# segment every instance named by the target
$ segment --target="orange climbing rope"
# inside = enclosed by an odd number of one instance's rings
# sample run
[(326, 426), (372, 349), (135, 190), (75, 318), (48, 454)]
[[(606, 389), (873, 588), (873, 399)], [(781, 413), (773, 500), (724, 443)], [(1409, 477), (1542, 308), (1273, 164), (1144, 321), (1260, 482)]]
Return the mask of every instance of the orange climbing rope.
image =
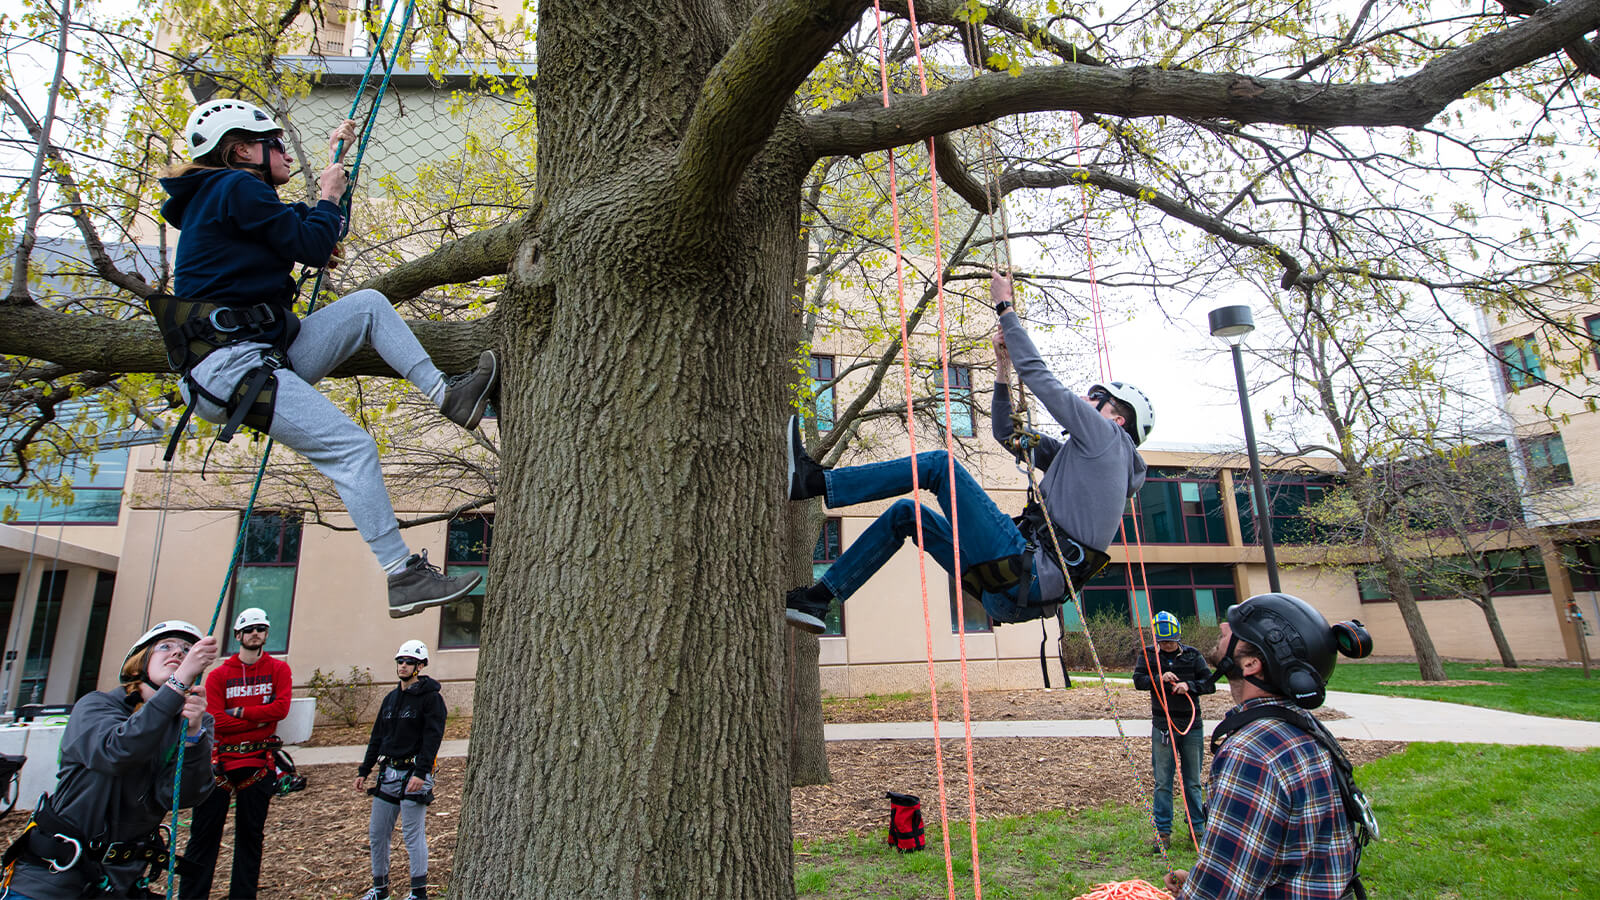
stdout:
[(1089, 893), (1079, 895), (1072, 900), (1173, 900), (1173, 895), (1162, 889), (1142, 880), (1097, 884)]
[[(947, 790), (944, 778), (942, 744), (940, 735), (937, 682), (934, 665), (931, 611), (928, 596), (924, 531), (920, 504), (913, 505), (918, 552), (919, 584), (924, 617), (925, 639), (938, 784), (941, 833), (949, 898), (955, 898), (953, 859), (950, 846)], [(911, 378), (910, 337), (904, 285), (904, 261), (895, 159), (892, 149), (887, 152), (892, 222), (896, 259), (896, 283), (908, 435), (912, 470), (912, 494), (919, 493), (913, 387)], [(948, 336), (943, 285), (942, 239), (934, 149), (931, 138), (928, 142), (930, 184), (932, 192), (935, 286), (937, 295), (941, 366), (943, 373), (946, 445), (952, 483), (954, 462), (948, 371)], [(981, 900), (981, 877), (976, 830), (976, 794), (970, 718), (970, 695), (962, 604), (957, 605), (969, 810), (974, 900)], [(874, 2), (876, 31), (879, 54), (882, 101), (885, 107), (891, 105), (886, 44), (881, 4)], [(907, 2), (922, 94), (928, 90), (913, 2)], [(952, 490), (950, 505), (953, 559), (959, 570), (960, 551), (957, 501)]]

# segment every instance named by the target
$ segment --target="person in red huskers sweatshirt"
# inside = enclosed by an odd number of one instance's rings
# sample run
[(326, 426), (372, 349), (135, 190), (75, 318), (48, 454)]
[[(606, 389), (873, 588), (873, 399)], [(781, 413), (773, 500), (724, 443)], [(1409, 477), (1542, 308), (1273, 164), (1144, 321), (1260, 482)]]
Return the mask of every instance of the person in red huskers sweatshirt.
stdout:
[(236, 617), (233, 628), (241, 649), (210, 672), (205, 683), (208, 708), (216, 723), (213, 760), (219, 786), (194, 811), (190, 836), (183, 858), (194, 868), (180, 880), (179, 898), (209, 898), (224, 825), (231, 801), (236, 808), (234, 856), (227, 898), (256, 898), (261, 864), (265, 821), (277, 781), (273, 752), (282, 743), (274, 736), (278, 723), (288, 715), (292, 694), (292, 675), (289, 665), (265, 652), (270, 624), (265, 611), (250, 607)]

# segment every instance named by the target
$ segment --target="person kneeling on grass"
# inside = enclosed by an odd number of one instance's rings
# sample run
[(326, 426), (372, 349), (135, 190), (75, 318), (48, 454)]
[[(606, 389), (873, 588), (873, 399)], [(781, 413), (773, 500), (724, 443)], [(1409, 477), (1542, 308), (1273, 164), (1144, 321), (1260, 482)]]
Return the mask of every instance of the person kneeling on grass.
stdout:
[[(926, 551), (980, 601), (994, 622), (1013, 623), (1048, 617), (1069, 593), (1069, 581), (1077, 589), (1105, 565), (1107, 548), (1117, 532), (1125, 503), (1145, 483), (1146, 465), (1137, 449), (1152, 429), (1154, 411), (1144, 393), (1122, 381), (1094, 385), (1082, 396), (1073, 395), (1049, 370), (1011, 306), (1011, 280), (996, 273), (990, 288), (1000, 322), (996, 335), (997, 371), (992, 423), (995, 438), (1005, 444), (1011, 437), (1011, 400), (1007, 383), (1013, 363), (1021, 380), (1069, 434), (1065, 441), (1042, 437), (1030, 448), (1012, 449), (1019, 458), (1031, 452), (1033, 465), (1042, 469), (1043, 506), (1032, 504), (1017, 522), (1002, 512), (960, 463), (941, 450), (921, 453), (914, 458), (843, 468), (825, 468), (810, 458), (801, 440), (798, 419), (791, 417), (788, 430), (790, 501), (822, 496), (830, 509), (907, 494), (915, 484), (936, 496), (940, 510), (922, 506), (922, 527)], [(794, 627), (820, 635), (832, 600), (848, 600), (916, 531), (916, 502), (903, 497), (876, 519), (815, 584), (792, 589), (786, 596), (786, 620)], [(953, 505), (959, 509), (961, 560), (957, 570), (950, 519)]]

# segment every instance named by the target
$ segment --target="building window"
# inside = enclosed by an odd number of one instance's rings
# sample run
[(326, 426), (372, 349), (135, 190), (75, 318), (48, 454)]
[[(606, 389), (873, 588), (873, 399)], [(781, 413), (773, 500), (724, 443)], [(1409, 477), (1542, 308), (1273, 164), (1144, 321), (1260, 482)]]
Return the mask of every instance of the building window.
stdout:
[[(1232, 567), (1223, 565), (1146, 564), (1134, 569), (1132, 583), (1127, 565), (1109, 565), (1081, 591), (1081, 598), (1086, 617), (1092, 620), (1098, 616), (1115, 616), (1131, 623), (1136, 613), (1147, 618), (1160, 611), (1171, 612), (1182, 620), (1196, 620), (1203, 624), (1214, 625), (1230, 606), (1238, 602)], [(1071, 630), (1081, 630), (1081, 624), (1073, 623)]]
[(1534, 335), (1530, 334), (1522, 338), (1497, 344), (1495, 349), (1497, 356), (1501, 362), (1502, 374), (1505, 386), (1508, 391), (1514, 392), (1543, 380), (1544, 375), (1538, 353)]
[[(1333, 485), (1331, 477), (1306, 473), (1264, 473), (1273, 538), (1276, 544), (1314, 543), (1322, 538), (1318, 526), (1302, 514), (1303, 508), (1322, 500)], [(1247, 474), (1239, 471), (1234, 478), (1236, 507), (1239, 515), (1242, 538), (1248, 545), (1261, 543), (1257, 528), (1253, 486)]]
[(245, 533), (239, 568), (233, 583), (232, 600), (227, 620), (228, 633), (226, 648), (229, 653), (238, 652), (239, 644), (231, 629), (232, 621), (239, 611), (253, 607), (262, 609), (267, 615), (270, 625), (265, 651), (280, 655), (286, 653), (290, 629), (303, 525), (298, 515), (257, 511), (243, 525)]
[[(1413, 598), (1418, 601), (1453, 599), (1461, 596), (1472, 588), (1470, 582), (1463, 587), (1463, 576), (1476, 578), (1475, 573), (1487, 572), (1492, 596), (1539, 594), (1549, 592), (1548, 578), (1541, 555), (1535, 547), (1486, 551), (1479, 563), (1459, 555), (1432, 560), (1431, 567), (1436, 576), (1430, 578), (1419, 574), (1408, 575), (1409, 585)], [(1386, 575), (1374, 565), (1357, 573), (1360, 600), (1363, 604), (1392, 601)], [(1569, 566), (1573, 557), (1568, 555)]]
[[(817, 582), (842, 553), (842, 519), (838, 517), (828, 517), (823, 522), (813, 553), (813, 583)], [(824, 620), (826, 628), (822, 636), (842, 636), (844, 632), (844, 620), (841, 600), (835, 597)]]
[[(113, 447), (97, 451), (92, 458), (74, 457), (58, 467), (52, 466), (43, 474), (51, 483), (71, 483), (70, 500), (33, 495), (26, 488), (0, 489), (0, 520), (13, 525), (46, 524), (99, 525), (115, 525), (119, 519), (121, 495), (128, 468), (129, 450), (125, 447)], [(15, 470), (0, 469), (0, 480), (14, 480)]]
[(1591, 352), (1597, 366), (1600, 366), (1600, 314), (1596, 314), (1585, 317), (1584, 322), (1586, 330), (1591, 339)]
[(23, 664), (23, 674), (17, 697), (17, 705), (42, 703), (48, 680), (68, 574), (64, 568), (43, 573), (39, 586), (37, 600)]
[[(833, 430), (835, 418), (834, 402), (835, 394), (833, 387), (825, 387), (836, 377), (834, 356), (812, 354), (809, 360), (810, 389), (812, 393), (812, 417), (814, 417), (817, 431), (822, 432)], [(803, 412), (802, 418), (808, 418)]]
[(951, 634), (957, 633), (957, 598), (961, 603), (961, 622), (966, 633), (988, 633), (994, 630), (993, 624), (981, 602), (981, 598), (969, 594), (961, 590), (955, 579), (949, 579), (949, 609)]
[(1130, 544), (1136, 534), (1141, 543), (1180, 544), (1226, 544), (1228, 540), (1218, 478), (1201, 476), (1187, 470), (1172, 468), (1157, 468), (1149, 471), (1144, 487), (1139, 492), (1136, 503), (1130, 503), (1124, 514), (1123, 531)]
[(84, 640), (78, 680), (73, 696), (75, 700), (96, 690), (116, 577), (115, 573), (99, 572), (92, 603), (89, 623)]
[[(947, 368), (949, 373), (950, 429), (955, 436), (970, 437), (974, 435), (974, 419), (972, 407), (971, 367), (951, 365)], [(940, 412), (940, 418), (943, 419), (943, 368), (937, 375), (937, 407)]]
[(446, 570), (449, 575), (462, 575), (475, 572), (483, 575), (484, 579), (463, 599), (441, 606), (440, 632), (437, 644), (440, 649), (477, 648), (481, 642), (482, 611), (487, 582), (489, 556), (492, 544), (493, 518), (488, 515), (468, 515), (452, 520), (447, 530)]
[(1522, 443), (1533, 489), (1541, 489), (1572, 485), (1573, 479), (1562, 437), (1558, 432), (1524, 439)]

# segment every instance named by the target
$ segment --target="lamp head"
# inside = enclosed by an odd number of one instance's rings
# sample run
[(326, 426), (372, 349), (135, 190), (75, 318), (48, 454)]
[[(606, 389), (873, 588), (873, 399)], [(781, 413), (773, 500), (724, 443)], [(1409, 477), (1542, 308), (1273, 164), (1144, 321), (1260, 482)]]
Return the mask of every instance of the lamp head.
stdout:
[(1254, 329), (1253, 316), (1249, 305), (1234, 305), (1211, 310), (1208, 315), (1209, 326), (1211, 335), (1225, 339), (1232, 343), (1236, 343)]

